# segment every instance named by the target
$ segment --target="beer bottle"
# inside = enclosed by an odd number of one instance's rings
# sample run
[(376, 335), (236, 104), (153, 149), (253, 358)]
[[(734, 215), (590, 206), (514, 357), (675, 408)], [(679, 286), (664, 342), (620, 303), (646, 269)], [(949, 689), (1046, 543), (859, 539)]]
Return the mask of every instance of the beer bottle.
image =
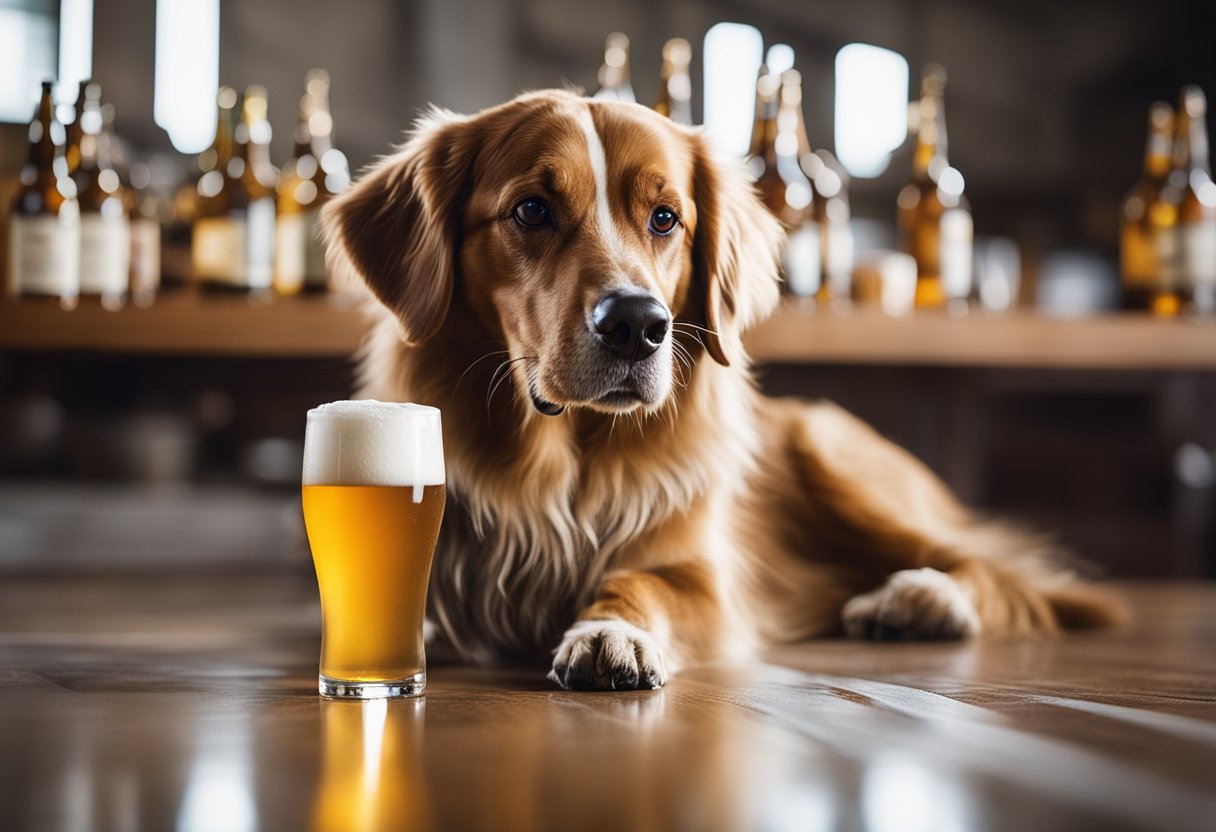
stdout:
[(801, 114), (801, 75), (795, 70), (789, 70), (779, 76), (763, 69), (757, 84), (757, 118), (748, 166), (764, 204), (781, 221), (787, 232), (781, 255), (781, 268), (785, 292), (802, 297), (814, 297), (821, 289), (821, 234), (817, 218), (813, 185), (802, 169), (798, 151), (806, 139)]
[(123, 190), (125, 209), (128, 217), (130, 242), (129, 293), (136, 305), (147, 306), (153, 301), (161, 280), (161, 231), (156, 197), (147, 190), (152, 176), (147, 165), (139, 162), (128, 167), (123, 149), (123, 145), (114, 132), (115, 107), (107, 102), (102, 107), (102, 131), (98, 143), (100, 154), (109, 160), (111, 166), (117, 174)]
[(231, 87), (223, 87), (219, 92), (216, 136), (212, 146), (199, 161), (204, 171), (198, 182), (192, 245), (192, 257), (196, 280), (207, 290), (245, 292), (259, 295), (267, 293), (271, 285), (275, 213), (273, 183), (266, 181), (271, 174), (265, 152), (270, 125), (259, 127), (256, 141), (250, 139), (251, 125), (264, 120), (266, 109), (264, 91), (253, 87), (248, 91), (240, 122), (236, 122), (237, 94)]
[(1181, 310), (1208, 313), (1216, 311), (1216, 184), (1211, 180), (1206, 119), (1206, 98), (1201, 88), (1192, 85), (1183, 88), (1175, 121), (1174, 163), (1170, 178), (1177, 206), (1176, 288)]
[(945, 306), (956, 312), (967, 310), (972, 286), (972, 248), (973, 226), (969, 205), (963, 193), (964, 183), (961, 173), (949, 166), (943, 101), (946, 76), (941, 66), (931, 65), (924, 71), (919, 109), (920, 122), (911, 179), (898, 196), (900, 249), (913, 256), (917, 263), (915, 305), (919, 308), (937, 308)]
[(593, 97), (597, 99), (621, 101), (633, 103), (636, 99), (630, 80), (629, 57), (629, 39), (624, 33), (613, 32), (606, 39), (604, 63), (599, 71), (598, 78), (599, 88)]
[(10, 206), (8, 284), (9, 294), (55, 298), (65, 306), (75, 305), (79, 290), (79, 266), (80, 244), (79, 208), (75, 198), (75, 184), (67, 174), (66, 160), (61, 153), (65, 139), (64, 127), (55, 119), (52, 82), (43, 82), (39, 106), (29, 128), (29, 145), (27, 161), (20, 175), (20, 182)]
[(1163, 247), (1158, 238), (1162, 233), (1170, 233), (1176, 218), (1176, 205), (1161, 198), (1171, 167), (1174, 113), (1170, 105), (1164, 102), (1155, 102), (1149, 109), (1149, 126), (1143, 175), (1123, 200), (1120, 211), (1121, 306), (1129, 310), (1147, 310), (1153, 307), (1154, 298), (1170, 278), (1174, 264), (1162, 262)]
[(658, 112), (669, 117), (675, 122), (688, 125), (692, 125), (690, 68), (691, 58), (691, 47), (688, 41), (682, 38), (674, 38), (665, 43), (662, 53), (663, 59), (658, 97), (654, 109)]
[(122, 304), (129, 282), (130, 246), (129, 222), (124, 189), (102, 142), (103, 126), (100, 85), (93, 80), (85, 83), (84, 104), (76, 119), (80, 126), (79, 163), (73, 176), (76, 186), (80, 215), (79, 289), (81, 295), (99, 297), (103, 306), (110, 308)]
[(332, 146), (332, 119), (328, 103), (329, 75), (322, 69), (312, 69), (306, 76), (306, 89), (300, 105), (293, 157), (285, 167), (277, 189), (277, 211), (274, 285), (278, 293), (288, 295), (300, 292), (325, 291), (330, 287), (323, 245), (319, 235), (318, 220), (321, 206), (349, 184), (349, 168), (345, 156)]

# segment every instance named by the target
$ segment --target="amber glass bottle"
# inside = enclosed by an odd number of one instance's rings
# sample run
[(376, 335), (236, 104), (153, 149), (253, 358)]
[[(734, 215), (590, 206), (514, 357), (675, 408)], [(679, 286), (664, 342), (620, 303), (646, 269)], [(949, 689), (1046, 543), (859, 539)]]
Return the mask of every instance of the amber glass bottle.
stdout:
[(329, 289), (329, 279), (318, 223), (320, 208), (331, 198), (346, 188), (350, 180), (347, 159), (332, 143), (332, 118), (328, 104), (329, 76), (324, 70), (315, 69), (306, 74), (305, 95), (301, 99), (293, 157), (284, 168), (277, 190), (277, 208), (274, 287), (279, 294), (289, 295), (303, 292), (320, 292)]
[[(215, 141), (199, 163), (205, 170), (198, 182), (192, 245), (192, 255), (195, 277), (201, 287), (210, 290), (244, 292), (260, 296), (269, 292), (272, 277), (275, 215), (274, 189), (265, 146), (269, 140), (264, 91), (253, 87), (247, 92), (240, 122), (235, 124), (237, 96), (234, 90), (224, 86), (218, 96), (219, 109)], [(251, 125), (259, 125), (251, 138)]]
[(674, 38), (665, 43), (662, 54), (663, 60), (660, 76), (659, 92), (654, 109), (658, 112), (669, 117), (675, 122), (688, 125), (692, 124), (690, 67), (692, 51), (689, 42), (682, 38)]
[(960, 173), (949, 165), (943, 101), (946, 77), (941, 66), (931, 65), (924, 71), (919, 109), (920, 122), (911, 179), (898, 196), (898, 212), (901, 249), (914, 257), (917, 263), (915, 305), (919, 308), (948, 308), (959, 313), (967, 309), (972, 287), (972, 250), (973, 226), (969, 205), (963, 193), (964, 182)]
[(96, 81), (90, 81), (85, 84), (84, 103), (75, 120), (80, 125), (79, 163), (73, 175), (76, 186), (80, 215), (79, 289), (82, 296), (94, 296), (100, 298), (102, 305), (113, 308), (121, 304), (126, 294), (129, 281), (130, 247), (130, 228), (124, 188), (107, 152), (107, 144), (103, 142), (104, 122), (101, 105), (101, 87)]
[(615, 32), (609, 35), (606, 40), (604, 61), (598, 75), (599, 88), (593, 97), (598, 99), (631, 102), (635, 102), (636, 98), (630, 81), (629, 40), (625, 33)]
[(801, 297), (813, 297), (821, 288), (821, 236), (816, 214), (815, 193), (811, 182), (802, 169), (799, 158), (801, 115), (801, 78), (796, 71), (790, 70), (779, 76), (762, 68), (757, 84), (756, 118), (747, 166), (764, 204), (782, 223), (787, 232), (781, 259), (784, 292)]
[(1169, 246), (1158, 239), (1164, 233), (1170, 233), (1176, 219), (1176, 205), (1162, 198), (1171, 166), (1174, 111), (1166, 102), (1156, 102), (1149, 108), (1149, 125), (1143, 175), (1122, 201), (1120, 216), (1120, 259), (1122, 307), (1129, 310), (1147, 310), (1153, 307), (1155, 297), (1161, 290), (1172, 294), (1172, 262), (1163, 262), (1162, 255)]
[(62, 125), (54, 118), (53, 83), (44, 81), (37, 111), (30, 125), (27, 162), (20, 175), (20, 183), (10, 206), (8, 289), (10, 294), (32, 297), (51, 297), (66, 306), (74, 305), (79, 291), (80, 226), (74, 183), (67, 174), (67, 163), (62, 153), (65, 137)]
[(1216, 184), (1211, 179), (1206, 115), (1206, 98), (1201, 88), (1191, 85), (1182, 90), (1175, 123), (1174, 163), (1170, 178), (1177, 205), (1176, 284), (1179, 303), (1182, 311), (1209, 314), (1216, 310)]

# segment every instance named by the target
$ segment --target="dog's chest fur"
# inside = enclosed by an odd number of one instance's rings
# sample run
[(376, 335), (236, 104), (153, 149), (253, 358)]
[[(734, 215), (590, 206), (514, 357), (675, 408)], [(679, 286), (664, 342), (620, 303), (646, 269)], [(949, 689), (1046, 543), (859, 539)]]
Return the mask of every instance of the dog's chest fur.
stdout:
[(638, 481), (626, 461), (630, 454), (602, 449), (600, 454), (589, 453), (577, 443), (561, 443), (566, 452), (546, 461), (520, 458), (507, 467), (507, 476), (494, 477), (482, 470), (463, 470), (459, 462), (449, 468), (449, 502), (433, 568), (430, 595), (431, 613), (464, 660), (486, 662), (503, 658), (544, 657), (592, 597), (605, 572), (613, 568), (620, 554), (654, 527), (686, 509), (705, 491), (705, 484), (690, 481), (684, 468), (667, 470), (650, 465), (648, 481)]

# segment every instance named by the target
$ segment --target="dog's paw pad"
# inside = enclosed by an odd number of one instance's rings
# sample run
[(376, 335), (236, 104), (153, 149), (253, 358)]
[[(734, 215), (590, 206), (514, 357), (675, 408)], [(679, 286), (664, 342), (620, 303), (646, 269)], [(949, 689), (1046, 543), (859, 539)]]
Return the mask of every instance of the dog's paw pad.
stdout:
[(967, 638), (978, 634), (980, 630), (979, 616), (973, 602), (955, 580), (941, 571), (925, 568), (895, 572), (879, 589), (852, 598), (844, 607), (842, 617), (846, 634), (852, 638), (878, 640), (911, 640)]
[(659, 646), (648, 633), (629, 623), (617, 620), (580, 621), (566, 632), (556, 652), (549, 678), (566, 689), (581, 690), (630, 690), (660, 688), (667, 680)]

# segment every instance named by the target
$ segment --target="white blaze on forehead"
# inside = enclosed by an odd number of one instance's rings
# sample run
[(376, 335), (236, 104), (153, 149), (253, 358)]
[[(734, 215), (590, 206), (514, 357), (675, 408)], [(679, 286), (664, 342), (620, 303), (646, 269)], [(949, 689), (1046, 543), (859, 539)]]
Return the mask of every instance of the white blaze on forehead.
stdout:
[(590, 106), (586, 105), (579, 110), (578, 119), (587, 143), (590, 162), (594, 176), (596, 193), (596, 206), (597, 220), (604, 237), (614, 243), (619, 245), (620, 239), (612, 220), (608, 198), (607, 163), (602, 143), (592, 118)]
[(413, 486), (415, 502), (421, 502), (424, 486), (445, 484), (445, 470), (439, 409), (427, 406), (365, 400), (333, 402), (308, 411), (302, 481), (304, 485)]

